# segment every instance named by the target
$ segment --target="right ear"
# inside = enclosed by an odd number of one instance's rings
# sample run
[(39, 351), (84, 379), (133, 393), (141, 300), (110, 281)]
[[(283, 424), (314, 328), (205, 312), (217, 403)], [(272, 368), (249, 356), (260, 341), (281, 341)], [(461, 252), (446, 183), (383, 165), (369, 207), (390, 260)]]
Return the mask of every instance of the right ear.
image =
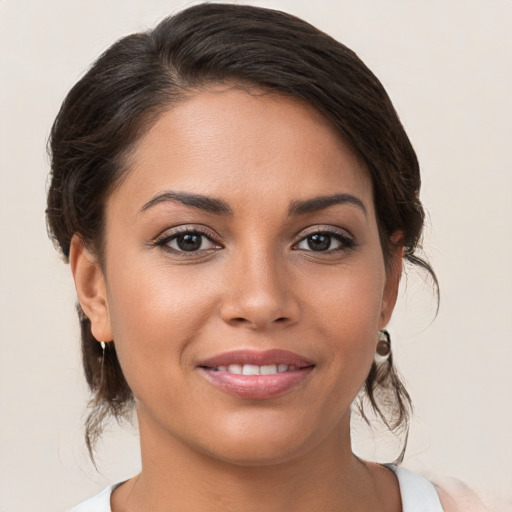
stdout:
[(107, 342), (113, 340), (106, 289), (105, 279), (100, 265), (96, 258), (88, 249), (83, 240), (78, 234), (74, 234), (71, 241), (70, 248), (69, 261), (74, 280), (79, 302), (85, 314), (91, 322), (91, 331), (96, 340)]

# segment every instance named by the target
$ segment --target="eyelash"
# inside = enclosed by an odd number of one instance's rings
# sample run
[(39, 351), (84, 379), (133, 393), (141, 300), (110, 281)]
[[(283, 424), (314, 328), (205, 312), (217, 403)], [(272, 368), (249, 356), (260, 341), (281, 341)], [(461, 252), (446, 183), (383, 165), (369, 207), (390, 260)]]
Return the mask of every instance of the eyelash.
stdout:
[[(350, 251), (358, 247), (352, 236), (348, 235), (346, 232), (329, 227), (330, 228), (318, 228), (303, 235), (299, 241), (292, 247), (296, 250), (302, 250), (316, 254), (337, 254)], [(339, 243), (340, 247), (333, 249), (329, 249), (322, 251), (317, 251), (298, 248), (298, 245), (304, 242), (307, 243), (307, 239), (316, 235), (324, 235), (330, 238), (330, 244), (332, 244), (332, 239), (336, 240)]]
[[(185, 227), (176, 228), (171, 234), (165, 234), (155, 240), (152, 245), (160, 247), (169, 252), (185, 257), (192, 256), (209, 251), (221, 249), (222, 245), (215, 240), (211, 233), (201, 229), (183, 226)], [(344, 231), (334, 229), (331, 227), (323, 229), (318, 228), (303, 235), (298, 242), (293, 245), (292, 249), (307, 252), (319, 254), (330, 254), (346, 252), (355, 249), (357, 245), (354, 239)], [(201, 239), (201, 244), (197, 250), (188, 251), (177, 248), (169, 247), (170, 243), (185, 235), (195, 235), (207, 240), (216, 246), (204, 249), (199, 248), (205, 242)], [(328, 248), (327, 250), (314, 251), (313, 249), (302, 249), (298, 246), (302, 243), (307, 242), (307, 239), (316, 235), (323, 235), (330, 238), (329, 245), (331, 245), (333, 239), (339, 243), (340, 247), (333, 249)]]
[[(205, 230), (185, 226), (177, 228), (170, 234), (167, 233), (161, 236), (154, 241), (153, 245), (161, 247), (165, 250), (184, 257), (197, 255), (198, 251), (204, 253), (204, 251), (218, 250), (222, 247), (214, 238), (210, 233)], [(170, 243), (178, 239), (178, 237), (187, 235), (195, 235), (207, 240), (216, 246), (211, 248), (189, 251), (177, 249), (169, 246)], [(201, 246), (205, 242), (201, 239)]]

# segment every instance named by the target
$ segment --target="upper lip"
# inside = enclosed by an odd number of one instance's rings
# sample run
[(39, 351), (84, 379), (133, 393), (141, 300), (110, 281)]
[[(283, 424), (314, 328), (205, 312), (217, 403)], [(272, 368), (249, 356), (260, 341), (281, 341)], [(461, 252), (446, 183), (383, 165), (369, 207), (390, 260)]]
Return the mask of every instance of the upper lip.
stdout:
[(272, 349), (263, 351), (251, 350), (237, 350), (219, 354), (200, 362), (198, 366), (203, 367), (215, 368), (221, 366), (228, 366), (232, 364), (236, 364), (240, 365), (249, 364), (260, 366), (276, 364), (274, 365), (284, 364), (298, 368), (312, 366), (313, 362), (295, 353), (286, 350), (278, 349)]

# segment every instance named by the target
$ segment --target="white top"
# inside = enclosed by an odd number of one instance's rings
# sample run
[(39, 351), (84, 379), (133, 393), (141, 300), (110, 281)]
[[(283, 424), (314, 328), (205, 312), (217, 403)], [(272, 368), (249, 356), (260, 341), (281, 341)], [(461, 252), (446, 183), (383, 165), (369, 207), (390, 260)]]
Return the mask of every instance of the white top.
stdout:
[[(436, 490), (433, 484), (421, 476), (406, 469), (392, 465), (386, 465), (396, 474), (399, 484), (403, 509), (402, 512), (444, 512)], [(101, 493), (77, 506), (73, 508), (70, 512), (111, 512), (110, 501), (110, 497), (113, 491), (119, 484), (115, 484), (104, 489)]]

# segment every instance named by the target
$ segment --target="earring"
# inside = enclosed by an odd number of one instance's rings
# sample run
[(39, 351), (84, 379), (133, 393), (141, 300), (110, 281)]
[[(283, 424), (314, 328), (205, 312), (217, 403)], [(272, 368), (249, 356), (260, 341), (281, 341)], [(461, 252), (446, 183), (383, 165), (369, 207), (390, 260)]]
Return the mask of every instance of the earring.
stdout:
[(378, 340), (376, 348), (376, 352), (374, 357), (375, 363), (380, 364), (388, 360), (391, 354), (391, 338), (389, 332), (385, 329), (383, 329), (378, 332)]
[(101, 363), (100, 368), (100, 379), (98, 387), (98, 389), (101, 389), (103, 383), (104, 373), (104, 368), (105, 354), (106, 344), (104, 341), (100, 341), (100, 345), (102, 349)]

